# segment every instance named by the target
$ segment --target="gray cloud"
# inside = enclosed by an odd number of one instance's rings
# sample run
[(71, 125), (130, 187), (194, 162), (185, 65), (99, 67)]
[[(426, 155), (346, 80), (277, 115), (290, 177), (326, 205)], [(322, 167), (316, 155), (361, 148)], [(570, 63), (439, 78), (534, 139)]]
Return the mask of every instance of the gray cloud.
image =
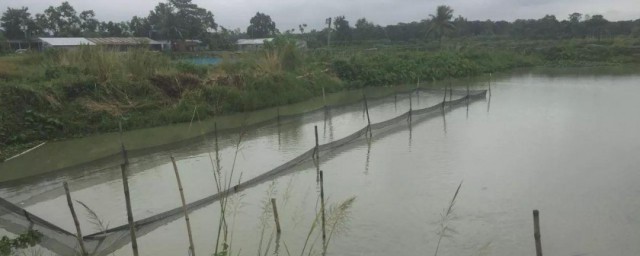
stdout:
[[(547, 14), (554, 14), (560, 19), (565, 19), (570, 13), (577, 12), (588, 14), (601, 14), (610, 20), (631, 20), (640, 19), (640, 1), (636, 0), (464, 0), (431, 1), (427, 0), (281, 0), (235, 0), (229, 1), (193, 0), (199, 5), (212, 11), (220, 25), (233, 29), (238, 28), (245, 30), (251, 17), (258, 11), (269, 14), (281, 30), (297, 28), (299, 24), (306, 23), (312, 28), (320, 28), (324, 26), (324, 21), (327, 17), (345, 15), (353, 24), (358, 18), (365, 17), (371, 21), (383, 25), (423, 20), (435, 10), (436, 6), (443, 4), (451, 6), (455, 11), (455, 15), (461, 15), (472, 20), (513, 20), (519, 18), (540, 18)], [(145, 16), (160, 0), (68, 0), (78, 10), (93, 9), (100, 20), (108, 20), (119, 21), (128, 20), (134, 15)], [(28, 6), (33, 14), (43, 11), (47, 6), (60, 4), (61, 0), (1, 0), (0, 10), (4, 11), (8, 7)]]

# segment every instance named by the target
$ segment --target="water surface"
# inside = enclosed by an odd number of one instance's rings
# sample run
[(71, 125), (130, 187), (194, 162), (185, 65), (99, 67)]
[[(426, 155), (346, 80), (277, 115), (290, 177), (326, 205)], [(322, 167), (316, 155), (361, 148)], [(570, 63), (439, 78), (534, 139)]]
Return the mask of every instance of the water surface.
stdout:
[[(332, 238), (329, 248), (329, 255), (431, 255), (435, 250), (440, 219), (459, 183), (464, 181), (454, 209), (456, 218), (449, 224), (457, 231), (441, 243), (439, 255), (534, 255), (532, 209), (540, 209), (544, 253), (550, 255), (640, 255), (640, 158), (640, 118), (639, 114), (640, 74), (572, 70), (559, 73), (542, 71), (520, 72), (495, 78), (491, 86), (491, 97), (448, 112), (444, 116), (408, 125), (400, 124), (386, 135), (375, 135), (371, 141), (362, 139), (323, 157), (321, 168), (325, 174), (325, 191), (329, 206), (355, 196), (347, 227)], [(233, 197), (229, 220), (233, 227), (232, 244), (235, 253), (255, 254), (259, 248), (265, 250), (273, 232), (273, 219), (263, 213), (268, 198), (277, 198), (283, 230), (278, 253), (286, 255), (284, 243), (291, 254), (299, 254), (319, 208), (315, 167), (309, 162), (296, 168), (295, 172), (246, 190)], [(233, 181), (247, 180), (296, 156), (314, 145), (313, 127), (318, 125), (321, 144), (341, 138), (367, 124), (361, 106), (349, 106), (326, 115), (319, 113), (277, 125), (268, 125), (247, 133), (239, 147)], [(134, 213), (137, 219), (179, 206), (180, 200), (168, 155), (176, 154), (188, 202), (215, 193), (209, 155), (213, 145), (210, 140), (169, 152), (160, 152), (133, 160), (130, 182)], [(85, 202), (114, 226), (126, 223), (119, 168), (108, 168), (52, 178), (48, 180), (2, 188), (0, 194), (13, 202), (21, 203), (30, 211), (70, 231), (74, 228), (58, 185), (61, 180), (69, 180), (74, 198)], [(178, 219), (137, 240), (143, 255), (185, 255), (188, 245), (184, 220)], [(206, 256), (213, 252), (219, 213), (218, 203), (193, 212), (191, 216), (197, 253)], [(402, 98), (395, 105), (393, 99), (383, 100), (372, 106), (370, 115), (374, 122), (385, 120), (408, 110), (408, 99)], [(223, 172), (228, 174), (235, 158), (237, 135), (230, 134), (221, 138)], [(441, 101), (442, 94), (420, 94), (420, 104), (425, 107)], [(469, 81), (473, 88), (487, 88), (487, 81)], [(130, 248), (126, 246), (117, 251), (115, 255), (130, 255)], [(311, 238), (319, 250), (318, 229)], [(84, 218), (81, 223), (86, 230), (93, 230), (92, 226)], [(277, 246), (273, 244), (268, 249), (273, 252)], [(263, 245), (259, 244), (264, 230)]]

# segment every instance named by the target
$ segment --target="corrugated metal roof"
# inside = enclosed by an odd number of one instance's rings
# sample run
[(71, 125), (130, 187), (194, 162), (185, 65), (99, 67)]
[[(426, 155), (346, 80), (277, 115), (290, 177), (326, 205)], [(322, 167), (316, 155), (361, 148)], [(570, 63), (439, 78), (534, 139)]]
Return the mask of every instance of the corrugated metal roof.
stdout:
[(239, 39), (237, 42), (238, 45), (260, 45), (264, 44), (265, 40), (267, 42), (269, 42), (273, 40), (273, 38), (261, 38), (259, 39)]
[(40, 40), (45, 43), (51, 46), (69, 46), (90, 45), (95, 45), (94, 43), (90, 41), (85, 38), (77, 37), (66, 37), (42, 38), (41, 36)]
[(144, 37), (108, 37), (104, 38), (88, 38), (88, 40), (98, 45), (131, 45), (146, 44), (157, 45), (161, 44), (160, 42)]

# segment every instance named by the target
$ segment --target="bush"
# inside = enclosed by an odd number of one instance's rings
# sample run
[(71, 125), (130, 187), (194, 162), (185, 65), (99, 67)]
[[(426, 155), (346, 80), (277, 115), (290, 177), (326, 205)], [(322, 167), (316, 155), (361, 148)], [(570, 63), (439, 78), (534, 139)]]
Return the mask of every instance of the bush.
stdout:
[(432, 53), (428, 52), (404, 52), (398, 50), (378, 52), (372, 54), (352, 56), (348, 59), (336, 59), (331, 64), (331, 69), (339, 78), (348, 82), (348, 86), (352, 88), (359, 88), (363, 86), (378, 86), (401, 83), (412, 82), (419, 80), (439, 80), (454, 77), (465, 77), (517, 67), (530, 66), (534, 65), (535, 61), (527, 56), (510, 52), (461, 51), (454, 52), (444, 51)]
[(207, 66), (199, 65), (193, 63), (182, 61), (181, 61), (176, 64), (176, 67), (179, 72), (191, 74), (195, 75), (202, 78), (206, 77), (208, 73), (209, 68)]

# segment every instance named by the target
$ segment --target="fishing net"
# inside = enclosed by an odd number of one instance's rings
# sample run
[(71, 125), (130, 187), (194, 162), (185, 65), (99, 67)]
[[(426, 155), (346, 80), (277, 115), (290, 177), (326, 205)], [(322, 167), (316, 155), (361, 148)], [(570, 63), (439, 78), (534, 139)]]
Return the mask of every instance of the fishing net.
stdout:
[[(373, 123), (340, 139), (314, 147), (275, 168), (261, 174), (220, 193), (212, 195), (190, 203), (186, 206), (189, 212), (205, 207), (225, 197), (294, 171), (296, 167), (308, 162), (313, 162), (316, 157), (322, 158), (330, 153), (334, 154), (338, 153), (348, 145), (363, 139), (369, 139), (382, 137), (397, 130), (405, 129), (413, 124), (430, 119), (434, 117), (443, 116), (446, 112), (462, 106), (467, 106), (473, 101), (484, 99), (487, 91), (457, 91), (449, 90), (450, 99), (453, 94), (463, 96), (457, 99), (447, 101), (447, 91), (445, 91), (443, 99), (440, 103), (421, 109), (412, 109), (400, 115), (382, 122)], [(4, 199), (0, 199), (0, 226), (11, 233), (18, 234), (26, 233), (30, 229), (36, 230), (43, 234), (40, 245), (45, 248), (60, 255), (75, 255), (79, 253), (80, 247), (76, 235), (30, 213), (18, 206)], [(83, 236), (83, 243), (88, 253), (92, 255), (108, 255), (130, 243), (130, 226), (127, 224), (98, 233)], [(184, 213), (181, 206), (146, 218), (135, 221), (136, 236), (141, 237), (166, 224), (183, 217)], [(286, 116), (278, 116), (276, 121), (282, 121), (323, 111), (329, 111), (345, 106), (343, 105), (325, 107), (305, 113)], [(406, 93), (410, 98), (412, 94), (422, 92), (442, 94), (442, 90), (424, 90), (413, 90)], [(376, 105), (376, 98), (366, 99), (370, 102), (369, 107)], [(392, 97), (396, 101), (399, 93)], [(385, 98), (379, 97), (383, 100), (389, 100), (389, 96)], [(359, 104), (358, 102), (344, 105)], [(253, 124), (257, 126), (261, 124)]]

